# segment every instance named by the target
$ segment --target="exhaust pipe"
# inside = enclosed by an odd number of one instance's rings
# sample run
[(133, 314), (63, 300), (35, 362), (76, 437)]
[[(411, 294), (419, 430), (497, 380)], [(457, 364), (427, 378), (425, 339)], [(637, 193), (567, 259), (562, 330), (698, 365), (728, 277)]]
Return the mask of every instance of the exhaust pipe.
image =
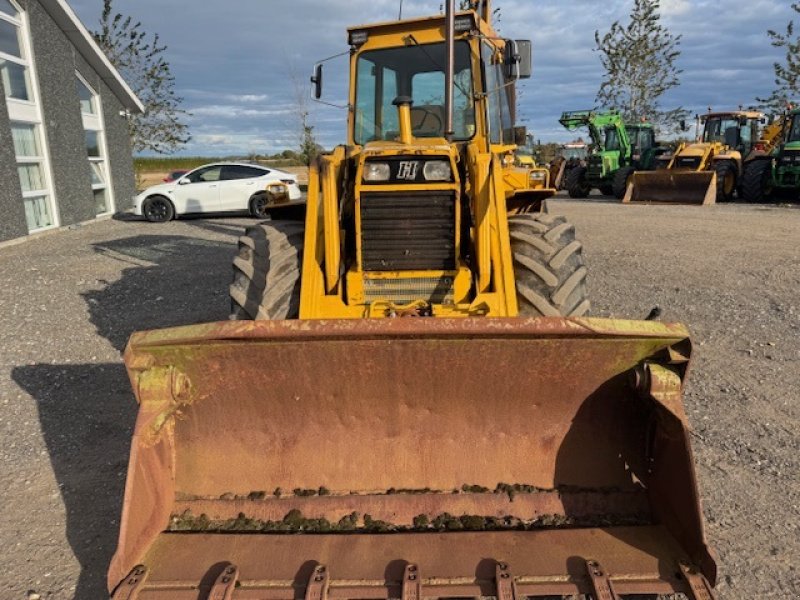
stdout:
[(448, 142), (452, 142), (454, 135), (454, 81), (455, 59), (455, 0), (447, 0), (446, 17), (446, 35), (447, 57), (445, 84), (445, 101), (446, 123), (445, 136)]

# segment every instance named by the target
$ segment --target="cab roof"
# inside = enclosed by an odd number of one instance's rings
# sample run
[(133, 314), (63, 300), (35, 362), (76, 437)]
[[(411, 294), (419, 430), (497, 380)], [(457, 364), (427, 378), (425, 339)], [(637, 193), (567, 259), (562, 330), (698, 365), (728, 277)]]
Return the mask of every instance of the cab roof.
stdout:
[(701, 119), (705, 120), (709, 118), (732, 117), (743, 117), (749, 119), (760, 119), (766, 116), (762, 113), (757, 111), (722, 111), (720, 112), (711, 112), (701, 115)]

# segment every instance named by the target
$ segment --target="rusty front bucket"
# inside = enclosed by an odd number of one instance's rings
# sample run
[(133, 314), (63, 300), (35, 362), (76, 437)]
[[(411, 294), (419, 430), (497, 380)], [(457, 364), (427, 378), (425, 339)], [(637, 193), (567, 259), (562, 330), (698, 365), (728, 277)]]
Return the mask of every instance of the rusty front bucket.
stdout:
[(613, 599), (623, 595), (684, 593), (690, 598), (710, 598), (717, 567), (706, 545), (681, 392), (691, 347), (684, 327), (650, 322), (546, 319), (399, 319), (314, 322), (230, 322), (135, 334), (124, 356), (140, 407), (132, 447), (119, 544), (108, 577), (115, 598), (221, 598), (286, 600), (421, 598), (551, 596), (581, 594)]
[(668, 170), (635, 173), (622, 203), (670, 204), (711, 205), (716, 203), (717, 189), (717, 178), (715, 172), (700, 172)]

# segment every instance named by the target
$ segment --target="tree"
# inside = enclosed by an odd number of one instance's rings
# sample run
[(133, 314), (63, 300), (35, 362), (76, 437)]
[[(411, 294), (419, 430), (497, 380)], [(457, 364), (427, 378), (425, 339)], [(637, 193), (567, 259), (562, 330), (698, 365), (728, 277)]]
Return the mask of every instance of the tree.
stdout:
[(293, 63), (290, 62), (289, 78), (293, 86), (293, 99), (294, 109), (293, 113), (297, 115), (298, 150), (301, 160), (306, 166), (310, 166), (322, 150), (316, 139), (314, 132), (315, 128), (311, 120), (311, 112), (309, 106), (310, 91), (308, 85), (298, 73)]
[(184, 100), (175, 93), (174, 81), (169, 64), (164, 57), (166, 46), (162, 46), (158, 34), (147, 35), (141, 23), (113, 11), (112, 0), (105, 0), (100, 23), (101, 29), (93, 35), (101, 48), (145, 106), (144, 114), (130, 116), (129, 124), (134, 152), (150, 151), (162, 154), (172, 153), (191, 139), (187, 126), (183, 119), (188, 113), (179, 107)]
[(675, 129), (678, 122), (690, 114), (682, 107), (662, 112), (660, 99), (669, 90), (679, 85), (682, 71), (675, 65), (680, 55), (681, 35), (674, 36), (661, 22), (660, 0), (634, 0), (634, 6), (630, 14), (630, 22), (624, 25), (617, 21), (612, 24), (610, 30), (601, 36), (599, 31), (595, 32), (596, 51), (600, 53), (600, 60), (606, 72), (601, 84), (596, 100), (601, 106), (619, 109), (627, 121), (649, 120), (664, 129)]
[[(800, 36), (796, 36), (794, 20), (791, 20), (787, 25), (785, 34), (771, 30), (767, 32), (773, 46), (785, 50), (785, 63), (774, 63), (775, 82), (776, 88), (768, 98), (757, 98), (758, 102), (762, 103), (770, 111), (776, 113), (783, 113), (789, 104), (800, 96)], [(800, 13), (800, 3), (794, 3), (790, 6), (796, 13)]]

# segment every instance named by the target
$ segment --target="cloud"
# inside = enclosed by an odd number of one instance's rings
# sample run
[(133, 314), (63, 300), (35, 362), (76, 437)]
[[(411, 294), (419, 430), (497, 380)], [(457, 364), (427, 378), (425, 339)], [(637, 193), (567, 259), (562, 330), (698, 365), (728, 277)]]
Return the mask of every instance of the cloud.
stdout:
[[(116, 0), (115, 8), (142, 21), (147, 31), (158, 32), (167, 45), (178, 94), (185, 98), (185, 108), (193, 114), (190, 123), (195, 139), (185, 152), (217, 154), (222, 147), (244, 153), (260, 142), (273, 149), (278, 144), (297, 145), (299, 124), (295, 88), (308, 91), (308, 78), (315, 61), (345, 50), (347, 26), (397, 19), (400, 0), (293, 0), (289, 3), (259, 0), (238, 0), (234, 5), (221, 1), (169, 0), (170, 13), (180, 17), (165, 22), (163, 0)], [(782, 29), (795, 14), (784, 0), (661, 0), (664, 22), (675, 34), (682, 34), (682, 85), (664, 96), (664, 107), (682, 106), (700, 112), (710, 105), (722, 109), (751, 104), (757, 96), (768, 95), (773, 86), (772, 62), (781, 59), (781, 53), (769, 45), (766, 29)], [(613, 21), (626, 19), (634, 0), (494, 0), (501, 13), (498, 27), (503, 35), (534, 41), (534, 78), (521, 87), (519, 114), (526, 125), (542, 140), (565, 141), (572, 137), (556, 122), (562, 111), (592, 107), (602, 76), (598, 55), (594, 50), (594, 31), (606, 31)], [(346, 112), (308, 101), (320, 143), (328, 148), (345, 140)], [(347, 97), (348, 62), (344, 57), (325, 64), (325, 99), (337, 104)], [(73, 7), (90, 28), (95, 28), (103, 4), (97, 0), (70, 0)], [(443, 0), (403, 0), (405, 18), (439, 12)]]
[(198, 106), (191, 108), (191, 114), (195, 117), (210, 117), (230, 119), (283, 116), (294, 114), (297, 109), (295, 105), (265, 105), (261, 107), (251, 107), (245, 108), (239, 105), (230, 105), (218, 104), (216, 105)]
[(689, 13), (692, 7), (689, 0), (662, 0), (661, 5), (661, 14), (666, 18), (674, 16), (683, 15)]

